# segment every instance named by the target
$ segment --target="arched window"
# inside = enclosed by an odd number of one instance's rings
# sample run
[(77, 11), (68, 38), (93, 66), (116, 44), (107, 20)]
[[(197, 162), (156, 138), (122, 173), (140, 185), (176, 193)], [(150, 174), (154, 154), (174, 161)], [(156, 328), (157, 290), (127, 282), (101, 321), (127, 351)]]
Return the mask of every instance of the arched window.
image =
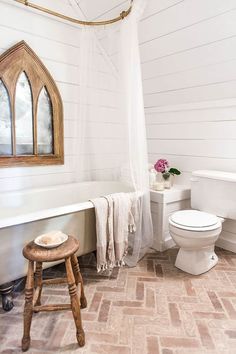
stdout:
[(24, 41), (22, 41), (8, 50), (4, 54), (0, 56), (0, 166), (32, 165), (63, 164), (63, 116), (62, 101), (59, 92), (53, 79), (45, 67), (36, 55)]

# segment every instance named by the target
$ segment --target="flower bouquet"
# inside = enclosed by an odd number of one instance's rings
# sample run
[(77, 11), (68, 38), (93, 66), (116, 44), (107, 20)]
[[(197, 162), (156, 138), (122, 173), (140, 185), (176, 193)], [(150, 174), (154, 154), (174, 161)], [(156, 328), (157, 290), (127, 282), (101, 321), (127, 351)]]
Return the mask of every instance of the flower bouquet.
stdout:
[(169, 189), (171, 185), (170, 181), (170, 177), (176, 175), (180, 175), (181, 173), (178, 169), (171, 167), (170, 169), (169, 162), (165, 159), (160, 159), (155, 163), (154, 167), (157, 172), (161, 173), (162, 176), (164, 180), (165, 181), (169, 183), (165, 183), (165, 187)]

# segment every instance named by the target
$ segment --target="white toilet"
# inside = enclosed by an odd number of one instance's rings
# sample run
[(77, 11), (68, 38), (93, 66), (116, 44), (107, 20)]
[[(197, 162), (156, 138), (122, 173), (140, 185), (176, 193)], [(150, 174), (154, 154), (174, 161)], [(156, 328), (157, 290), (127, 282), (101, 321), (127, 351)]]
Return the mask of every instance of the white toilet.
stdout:
[(180, 248), (176, 259), (175, 266), (180, 269), (190, 274), (197, 275), (204, 273), (216, 265), (218, 258), (214, 251), (214, 247), (222, 229), (223, 218), (227, 218), (236, 220), (236, 173), (230, 173), (219, 171), (203, 170), (205, 171), (196, 171), (192, 173), (191, 184), (191, 207), (196, 210), (183, 210), (173, 213), (169, 218), (169, 226), (170, 234), (175, 242)]

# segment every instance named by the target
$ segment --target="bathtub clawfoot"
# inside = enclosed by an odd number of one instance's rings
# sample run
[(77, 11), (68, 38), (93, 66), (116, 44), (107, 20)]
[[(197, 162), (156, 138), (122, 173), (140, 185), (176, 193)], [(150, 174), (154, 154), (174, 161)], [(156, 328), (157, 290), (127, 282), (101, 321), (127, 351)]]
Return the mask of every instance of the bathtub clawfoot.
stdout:
[(3, 310), (8, 311), (9, 311), (14, 307), (13, 298), (13, 293), (14, 283), (12, 282), (8, 283), (7, 283), (0, 286), (0, 294), (2, 297), (2, 306)]

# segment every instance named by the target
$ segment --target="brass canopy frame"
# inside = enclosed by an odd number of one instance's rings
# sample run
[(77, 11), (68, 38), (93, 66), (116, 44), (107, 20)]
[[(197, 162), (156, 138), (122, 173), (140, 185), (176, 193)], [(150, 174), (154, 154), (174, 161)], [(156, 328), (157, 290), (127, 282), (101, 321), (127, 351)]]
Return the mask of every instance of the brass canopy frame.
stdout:
[(70, 17), (54, 11), (38, 5), (30, 2), (26, 0), (13, 0), (15, 1), (29, 7), (48, 14), (62, 19), (73, 23), (82, 25), (91, 26), (99, 26), (103, 25), (112, 24), (121, 20), (122, 20), (129, 15), (132, 9), (132, 4), (134, 0), (131, 0), (131, 2), (130, 7), (126, 10), (121, 12), (119, 16), (115, 18), (109, 20), (97, 21), (84, 21)]

